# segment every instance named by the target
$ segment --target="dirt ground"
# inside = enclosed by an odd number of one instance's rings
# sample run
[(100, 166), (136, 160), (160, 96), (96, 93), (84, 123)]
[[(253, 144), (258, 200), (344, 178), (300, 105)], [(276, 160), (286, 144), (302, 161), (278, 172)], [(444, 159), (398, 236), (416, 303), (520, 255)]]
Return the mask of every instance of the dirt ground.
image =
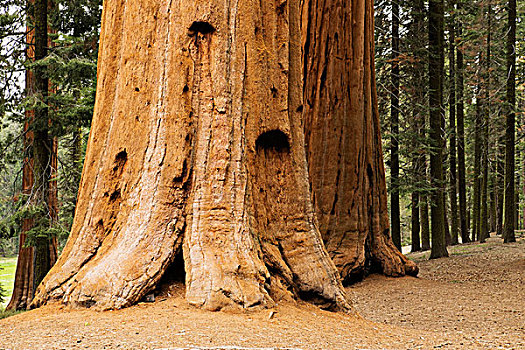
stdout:
[(74, 311), (52, 306), (22, 314), (0, 321), (0, 349), (202, 349), (206, 348), (231, 349), (236, 347), (253, 348), (320, 349), (525, 349), (525, 239), (521, 238), (517, 244), (502, 245), (500, 238), (491, 238), (487, 244), (470, 244), (449, 248), (451, 258), (428, 261), (428, 252), (409, 255), (421, 265), (420, 277), (394, 279), (374, 275), (348, 289), (355, 301), (355, 308), (361, 316), (354, 316), (330, 313), (304, 303), (293, 305), (281, 305), (275, 309), (244, 314), (228, 313), (211, 313), (190, 307), (183, 300), (183, 286), (175, 287), (167, 298), (159, 297), (155, 303), (145, 303), (123, 310), (100, 313), (88, 310)]

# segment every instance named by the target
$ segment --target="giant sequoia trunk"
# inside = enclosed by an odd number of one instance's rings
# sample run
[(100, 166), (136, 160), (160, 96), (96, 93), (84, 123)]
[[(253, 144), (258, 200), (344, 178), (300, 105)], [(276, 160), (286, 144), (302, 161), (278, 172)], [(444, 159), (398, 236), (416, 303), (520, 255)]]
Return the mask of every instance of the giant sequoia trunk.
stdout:
[(312, 193), (312, 199), (326, 247), (346, 283), (358, 279), (373, 268), (389, 276), (415, 275), (418, 271), (417, 266), (398, 251), (390, 239), (385, 176), (381, 143), (374, 70), (374, 37), (373, 0), (359, 1), (333, 0), (326, 1), (304, 0), (302, 8), (304, 97), (304, 120), (308, 162)]
[[(71, 236), (59, 260), (40, 286), (34, 301), (35, 307), (54, 299), (73, 306), (92, 306), (99, 309), (121, 308), (136, 302), (154, 288), (182, 248), (186, 275), (186, 297), (191, 304), (211, 310), (265, 306), (292, 294), (333, 309), (350, 310), (336, 269), (323, 245), (310, 200), (301, 116), (300, 28), (298, 0), (281, 2), (248, 0), (231, 2), (200, 0), (153, 1), (109, 0), (104, 3), (96, 105)], [(361, 170), (375, 181), (383, 181), (380, 157), (371, 157)], [(387, 218), (377, 219), (374, 226), (388, 228)], [(373, 133), (371, 144), (379, 142), (378, 133)], [(387, 206), (375, 196), (374, 205)], [(382, 231), (379, 240), (388, 241)]]

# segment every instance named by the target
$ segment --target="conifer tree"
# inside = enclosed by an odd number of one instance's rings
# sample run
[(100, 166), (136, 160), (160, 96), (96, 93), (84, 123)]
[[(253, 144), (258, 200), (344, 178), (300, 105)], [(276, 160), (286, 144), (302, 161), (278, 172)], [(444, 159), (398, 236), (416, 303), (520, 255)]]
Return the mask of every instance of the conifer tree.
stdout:
[(390, 186), (391, 198), (390, 202), (391, 222), (391, 234), (394, 245), (401, 251), (401, 234), (400, 211), (400, 181), (399, 177), (400, 173), (399, 148), (399, 111), (400, 107), (399, 103), (400, 73), (400, 64), (399, 60), (400, 48), (399, 28), (400, 26), (400, 12), (398, 0), (392, 0), (392, 57), (391, 80), (391, 106), (390, 110), (391, 122), (391, 148), (390, 167), (391, 171), (390, 180)]
[(438, 258), (449, 255), (446, 248), (445, 223), (445, 207), (443, 191), (444, 180), (443, 159), (444, 137), (443, 133), (444, 129), (443, 102), (443, 83), (444, 63), (443, 59), (444, 51), (444, 4), (443, 0), (430, 0), (429, 5), (429, 98), (430, 120), (430, 139), (432, 150), (430, 157), (430, 175), (433, 188), (431, 196), (431, 235), (432, 239), (431, 254), (431, 258)]
[(516, 76), (516, 14), (516, 0), (509, 0), (507, 7), (508, 18), (507, 35), (507, 77), (506, 104), (507, 104), (506, 115), (506, 122), (505, 143), (506, 147), (505, 168), (505, 185), (504, 230), (503, 234), (504, 242), (508, 243), (516, 241), (514, 230), (515, 230), (516, 202), (515, 204), (515, 122), (516, 90), (515, 84)]

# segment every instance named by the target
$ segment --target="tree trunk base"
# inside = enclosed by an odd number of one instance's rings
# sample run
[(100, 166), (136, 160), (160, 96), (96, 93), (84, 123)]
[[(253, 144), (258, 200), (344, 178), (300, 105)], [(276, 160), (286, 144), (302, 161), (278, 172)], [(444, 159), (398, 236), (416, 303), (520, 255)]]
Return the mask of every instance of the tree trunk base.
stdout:
[(381, 268), (382, 273), (387, 276), (395, 277), (399, 277), (407, 275), (410, 276), (417, 276), (419, 272), (419, 268), (415, 263), (404, 256), (394, 245), (390, 238), (385, 234), (380, 234), (376, 236), (372, 245), (372, 255), (374, 260)]
[[(279, 2), (242, 1), (231, 5), (220, 1), (153, 2), (122, 0), (104, 7), (98, 76), (97, 99), (72, 232), (61, 257), (38, 289), (33, 307), (55, 299), (73, 307), (89, 307), (100, 310), (117, 309), (136, 303), (153, 290), (169, 268), (185, 271), (186, 298), (190, 304), (209, 310), (247, 309), (271, 307), (281, 299), (304, 298), (330, 310), (351, 311), (337, 271), (322, 242), (309, 196), (308, 179), (301, 114), (299, 1)], [(182, 249), (184, 266), (176, 258)]]

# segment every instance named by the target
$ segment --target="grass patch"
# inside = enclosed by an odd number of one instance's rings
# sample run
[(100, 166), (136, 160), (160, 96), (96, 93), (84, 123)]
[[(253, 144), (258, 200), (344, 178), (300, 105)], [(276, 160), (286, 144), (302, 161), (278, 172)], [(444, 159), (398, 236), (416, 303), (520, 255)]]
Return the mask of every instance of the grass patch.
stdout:
[(429, 259), (430, 255), (431, 254), (419, 252), (414, 252), (416, 253), (410, 253), (406, 255), (405, 256), (410, 260), (416, 263), (420, 263)]
[[(6, 289), (6, 294), (4, 298), (4, 303), (0, 305), (0, 310), (4, 309), (11, 297), (13, 289), (16, 268), (17, 258), (0, 258), (0, 283), (5, 291)], [(0, 318), (6, 318), (0, 315)]]
[(0, 320), (3, 319), (16, 315), (21, 313), (23, 311), (10, 311), (0, 310)]

